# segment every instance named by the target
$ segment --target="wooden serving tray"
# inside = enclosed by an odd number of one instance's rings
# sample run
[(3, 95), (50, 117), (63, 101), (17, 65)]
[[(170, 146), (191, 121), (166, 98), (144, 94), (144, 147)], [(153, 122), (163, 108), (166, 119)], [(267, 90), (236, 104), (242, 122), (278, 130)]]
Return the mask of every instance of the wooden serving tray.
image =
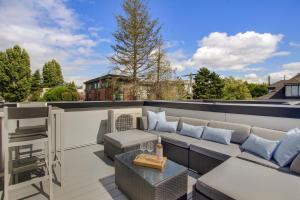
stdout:
[(167, 160), (166, 156), (165, 158), (164, 156), (162, 161), (158, 160), (156, 155), (142, 154), (140, 154), (136, 156), (136, 157), (133, 161), (134, 164), (137, 165), (146, 167), (153, 168), (161, 170), (163, 170)]

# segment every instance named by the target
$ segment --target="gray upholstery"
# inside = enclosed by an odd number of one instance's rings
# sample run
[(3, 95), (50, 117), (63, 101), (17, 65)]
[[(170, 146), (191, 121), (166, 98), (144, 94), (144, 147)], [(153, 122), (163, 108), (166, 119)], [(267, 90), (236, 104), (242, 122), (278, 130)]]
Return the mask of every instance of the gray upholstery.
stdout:
[(147, 116), (141, 116), (143, 117), (138, 117), (138, 128), (141, 130), (147, 130), (148, 129), (148, 125)]
[(236, 143), (241, 144), (245, 141), (250, 134), (251, 126), (242, 124), (235, 123), (231, 123), (218, 121), (210, 121), (208, 125), (209, 127), (225, 129), (233, 130), (231, 141), (232, 142)]
[(266, 167), (247, 161), (237, 158), (231, 158), (226, 161), (198, 179), (196, 185), (196, 189), (211, 199), (218, 200), (238, 199), (241, 200), (259, 200), (263, 199), (268, 200), (282, 200), (286, 199), (291, 200), (298, 200), (300, 195), (300, 178), (296, 176), (290, 175), (271, 168)]
[(278, 140), (286, 133), (282, 131), (280, 131), (269, 129), (257, 127), (256, 128), (255, 126), (251, 128), (251, 133), (255, 134), (256, 135), (262, 137), (266, 139), (273, 140)]
[(181, 117), (178, 125), (178, 131), (180, 131), (182, 126), (182, 123), (185, 123), (196, 126), (207, 126), (207, 125), (209, 121), (207, 120), (192, 118), (185, 117)]
[(120, 148), (128, 147), (134, 145), (144, 142), (145, 142), (158, 139), (157, 138), (157, 136), (153, 134), (143, 131), (135, 129), (131, 130), (130, 130), (119, 132), (109, 133), (104, 135), (104, 139), (110, 142), (116, 146)]
[(195, 143), (201, 140), (194, 138), (178, 134), (179, 133), (163, 133), (165, 134), (161, 134), (162, 140), (172, 144), (178, 146), (185, 148), (189, 148), (189, 146), (193, 143)]
[(174, 121), (178, 121), (181, 119), (179, 117), (171, 116), (166, 116), (166, 120), (168, 121), (172, 121), (170, 122)]
[(281, 167), (273, 160), (267, 160), (265, 159), (248, 152), (242, 152), (242, 154), (238, 155), (238, 159), (239, 158), (249, 161), (262, 165), (268, 167), (276, 169), (278, 169)]
[(295, 158), (291, 164), (290, 169), (290, 171), (295, 173), (300, 174), (300, 152), (296, 158)]
[(204, 140), (200, 140), (195, 143), (192, 143), (190, 146), (190, 150), (198, 153), (203, 154), (210, 157), (223, 161), (229, 158), (234, 156), (234, 157), (242, 153), (241, 152), (239, 145), (232, 143), (231, 143), (228, 145), (218, 143), (210, 141)]

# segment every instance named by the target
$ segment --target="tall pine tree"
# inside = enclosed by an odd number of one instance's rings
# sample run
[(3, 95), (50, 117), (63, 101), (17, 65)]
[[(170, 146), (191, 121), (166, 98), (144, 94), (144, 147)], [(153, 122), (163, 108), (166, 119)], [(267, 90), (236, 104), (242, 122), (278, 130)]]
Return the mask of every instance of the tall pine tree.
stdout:
[(153, 64), (151, 61), (151, 54), (156, 47), (158, 42), (158, 36), (160, 29), (157, 19), (151, 20), (149, 14), (148, 9), (143, 0), (125, 0), (123, 4), (124, 16), (120, 15), (116, 17), (118, 27), (117, 31), (113, 35), (117, 44), (112, 46), (114, 51), (114, 55), (110, 59), (112, 63), (116, 65), (115, 70), (119, 71), (123, 74), (129, 75), (133, 81), (132, 94), (134, 99), (138, 99), (139, 89), (139, 80), (141, 77), (145, 77), (148, 72), (151, 68)]
[(207, 68), (200, 68), (196, 75), (194, 79), (196, 81), (195, 82), (193, 86), (193, 98), (196, 99), (218, 99), (222, 98), (223, 94), (223, 89), (224, 85), (223, 81), (218, 74), (214, 72), (210, 72)]
[(41, 91), (42, 87), (42, 80), (41, 75), (39, 70), (36, 70), (32, 76), (32, 81), (31, 90), (32, 92)]
[(43, 69), (43, 81), (44, 87), (53, 87), (61, 85), (65, 82), (64, 81), (62, 73), (60, 64), (54, 59), (51, 60), (44, 64)]
[(31, 77), (30, 62), (30, 58), (26, 50), (17, 45), (12, 48), (6, 49), (4, 52), (0, 52), (0, 91), (1, 95), (6, 101), (15, 102), (22, 101), (26, 100), (30, 93), (31, 87)]

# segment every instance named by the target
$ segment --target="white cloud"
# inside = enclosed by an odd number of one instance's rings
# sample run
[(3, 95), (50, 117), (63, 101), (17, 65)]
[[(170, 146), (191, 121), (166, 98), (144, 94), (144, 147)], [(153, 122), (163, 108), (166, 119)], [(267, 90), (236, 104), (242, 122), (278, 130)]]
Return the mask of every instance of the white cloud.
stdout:
[(271, 78), (271, 82), (275, 82), (279, 80), (283, 80), (285, 77), (285, 79), (289, 79), (296, 75), (296, 74), (300, 73), (300, 62), (293, 62), (291, 63), (283, 64), (280, 71), (275, 71), (277, 72), (270, 73)]
[(165, 41), (164, 43), (164, 47), (165, 49), (177, 47), (181, 45), (184, 45), (184, 41), (172, 40), (170, 41)]
[[(99, 59), (100, 56), (95, 53), (93, 48), (103, 42), (107, 42), (107, 39), (99, 37), (100, 28), (95, 27), (91, 27), (86, 34), (79, 33), (81, 26), (74, 11), (66, 6), (66, 2), (63, 0), (29, 0), (25, 1), (11, 0), (9, 1), (0, 1), (0, 11), (1, 15), (0, 22), (0, 50), (3, 50), (16, 44), (20, 45), (28, 51), (31, 57), (31, 65), (33, 70), (41, 68), (45, 62), (53, 58), (59, 61), (63, 69), (64, 76), (68, 79), (79, 71), (87, 70), (88, 66), (87, 63), (74, 65), (74, 61), (79, 57), (84, 60), (88, 60), (93, 63), (98, 64), (94, 59)], [(102, 59), (107, 59), (102, 56)]]
[(242, 70), (253, 64), (261, 63), (272, 56), (285, 55), (289, 52), (276, 52), (278, 44), (282, 40), (283, 36), (282, 34), (276, 35), (269, 33), (257, 33), (253, 31), (242, 33), (238, 33), (235, 35), (229, 35), (226, 33), (214, 32), (205, 37), (199, 41), (199, 47), (192, 57), (192, 58), (188, 60), (187, 64), (191, 66), (197, 67), (201, 67), (205, 66), (214, 70)]
[(250, 83), (262, 83), (266, 82), (266, 81), (265, 77), (260, 77), (256, 74), (255, 73), (251, 73), (249, 74), (245, 74), (243, 79)]
[(292, 47), (300, 47), (300, 43), (293, 42), (289, 42), (289, 45)]
[(172, 52), (168, 52), (167, 54), (168, 58), (170, 61), (170, 62), (172, 69), (176, 70), (177, 71), (183, 71), (185, 67), (186, 66), (188, 61), (187, 62), (188, 57), (182, 49), (180, 49)]

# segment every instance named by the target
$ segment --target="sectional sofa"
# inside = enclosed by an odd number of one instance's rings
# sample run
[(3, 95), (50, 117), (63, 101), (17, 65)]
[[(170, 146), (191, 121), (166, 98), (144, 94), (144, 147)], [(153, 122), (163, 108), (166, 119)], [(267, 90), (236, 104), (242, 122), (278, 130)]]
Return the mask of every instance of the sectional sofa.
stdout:
[[(251, 126), (242, 124), (217, 121), (211, 121), (193, 118), (166, 116), (167, 121), (178, 121), (177, 133), (171, 133), (152, 131), (147, 131), (148, 127), (147, 117), (143, 117), (139, 119), (139, 130), (132, 130), (123, 132), (106, 134), (104, 137), (104, 153), (113, 159), (115, 154), (134, 149), (138, 149), (141, 142), (154, 141), (157, 139), (157, 134), (161, 135), (164, 148), (164, 153), (168, 158), (197, 172), (202, 174), (195, 185), (193, 191), (193, 199), (200, 200), (225, 200), (232, 199), (253, 200), (270, 199), (274, 200), (293, 199), (300, 199), (300, 153), (289, 166), (281, 169), (274, 160), (267, 160), (255, 155), (241, 150), (241, 146), (251, 133), (263, 138), (271, 140), (277, 140), (285, 134), (285, 132)], [(233, 130), (231, 141), (229, 145), (222, 144), (206, 140), (197, 139), (179, 134), (183, 123), (199, 126), (205, 126)]]

